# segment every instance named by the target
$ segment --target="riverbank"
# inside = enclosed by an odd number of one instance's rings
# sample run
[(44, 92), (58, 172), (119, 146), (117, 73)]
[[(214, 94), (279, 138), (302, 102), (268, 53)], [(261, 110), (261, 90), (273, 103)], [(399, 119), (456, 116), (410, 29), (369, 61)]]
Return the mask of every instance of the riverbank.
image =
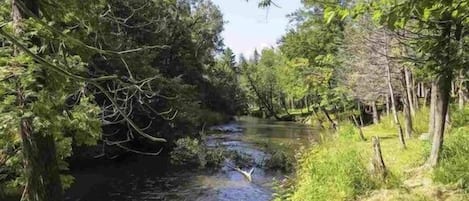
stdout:
[[(424, 132), (428, 123), (426, 110), (421, 110), (414, 118), (415, 132), (413, 137), (407, 140), (407, 149), (401, 149), (395, 127), (391, 124), (391, 119), (387, 117), (383, 118), (380, 124), (364, 127), (363, 132), (367, 141), (359, 140), (358, 129), (351, 124), (342, 123), (338, 132), (334, 134), (323, 133), (322, 138), (322, 144), (310, 148), (302, 152), (297, 160), (297, 171), (295, 179), (279, 183), (276, 200), (391, 200), (467, 200), (469, 175), (467, 171), (469, 167), (467, 156), (469, 155), (469, 127), (467, 121), (468, 107), (463, 113), (456, 112), (452, 114), (452, 126), (446, 137), (445, 145), (440, 166), (433, 170), (422, 168), (429, 153), (430, 141), (419, 139), (420, 134)], [(372, 136), (378, 136), (381, 142), (381, 146), (384, 162), (387, 168), (387, 175), (384, 181), (374, 176), (371, 172), (371, 158), (373, 153), (371, 140)]]

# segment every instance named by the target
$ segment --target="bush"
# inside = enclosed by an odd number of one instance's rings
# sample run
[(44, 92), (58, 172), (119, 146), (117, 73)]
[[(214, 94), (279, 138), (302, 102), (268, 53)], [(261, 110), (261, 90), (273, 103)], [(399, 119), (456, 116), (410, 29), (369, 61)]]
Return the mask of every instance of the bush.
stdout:
[(441, 154), (441, 158), (440, 165), (434, 170), (433, 174), (434, 180), (445, 184), (458, 183), (467, 193), (469, 190), (469, 127), (461, 127), (453, 130), (447, 137)]
[(193, 139), (186, 137), (187, 138), (182, 138), (176, 141), (176, 146), (174, 149), (171, 153), (171, 163), (178, 165), (186, 164), (199, 165), (205, 165), (202, 159), (203, 156), (201, 155), (202, 151), (202, 146), (197, 139)]
[(171, 153), (171, 163), (175, 165), (195, 165), (201, 167), (199, 168), (204, 168), (208, 166), (218, 166), (224, 161), (226, 153), (224, 149), (219, 147), (213, 148), (208, 149), (202, 142), (197, 139), (193, 139), (186, 137), (187, 138), (182, 138), (176, 141), (176, 146)]
[(297, 181), (296, 188), (291, 198), (293, 200), (313, 200), (317, 201), (326, 200), (350, 200), (355, 198), (359, 195), (375, 187), (375, 184), (363, 163), (359, 151), (352, 147), (340, 146), (328, 143), (312, 149), (303, 154), (299, 161), (299, 169), (297, 173)]

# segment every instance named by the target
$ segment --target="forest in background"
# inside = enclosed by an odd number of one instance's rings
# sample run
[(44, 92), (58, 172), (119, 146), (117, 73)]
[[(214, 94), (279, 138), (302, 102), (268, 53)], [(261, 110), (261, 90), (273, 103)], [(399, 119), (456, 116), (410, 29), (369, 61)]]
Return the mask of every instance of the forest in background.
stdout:
[[(177, 139), (184, 137), (200, 138), (199, 131), (207, 126), (225, 122), (233, 116), (246, 114), (266, 118), (301, 121), (332, 130), (332, 140), (324, 140), (323, 145), (303, 150), (297, 161), (297, 179), (286, 180), (277, 188), (278, 200), (339, 200), (356, 199), (373, 190), (400, 187), (407, 177), (403, 172), (419, 167), (432, 170), (434, 180), (447, 184), (456, 184), (466, 193), (468, 184), (468, 117), (468, 23), (469, 3), (464, 1), (427, 0), (325, 1), (304, 0), (302, 8), (289, 16), (293, 27), (280, 39), (278, 47), (256, 51), (250, 58), (240, 55), (237, 61), (233, 52), (222, 44), (223, 14), (209, 0), (157, 1), (133, 0), (129, 1), (107, 0), (79, 2), (74, 1), (24, 0), (9, 0), (0, 4), (1, 34), (0, 65), (0, 113), (1, 132), (0, 141), (0, 186), (21, 190), (24, 200), (62, 200), (63, 190), (73, 182), (67, 162), (83, 149), (99, 149), (101, 158), (120, 150), (147, 155), (157, 155), (172, 148)], [(379, 148), (379, 139), (374, 136), (382, 137), (383, 154), (374, 166), (378, 176), (374, 178), (366, 170), (364, 159), (376, 152), (364, 148), (372, 142)], [(280, 6), (273, 1), (259, 1), (259, 7)], [(396, 158), (387, 169), (384, 164), (388, 158)]]

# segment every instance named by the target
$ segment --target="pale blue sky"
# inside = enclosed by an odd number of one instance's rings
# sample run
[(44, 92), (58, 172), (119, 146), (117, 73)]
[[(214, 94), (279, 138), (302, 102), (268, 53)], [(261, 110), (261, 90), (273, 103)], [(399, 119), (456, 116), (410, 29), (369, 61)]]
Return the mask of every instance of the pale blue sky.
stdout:
[(226, 46), (232, 48), (236, 55), (243, 53), (247, 58), (251, 55), (255, 48), (259, 50), (266, 47), (275, 46), (279, 38), (284, 34), (288, 24), (288, 18), (285, 16), (295, 11), (301, 7), (301, 0), (274, 0), (281, 8), (275, 7), (274, 6), (268, 9), (261, 9), (257, 7), (258, 0), (249, 0), (249, 3), (244, 0), (212, 0), (215, 4), (219, 6), (224, 16), (224, 20), (227, 21), (223, 35)]

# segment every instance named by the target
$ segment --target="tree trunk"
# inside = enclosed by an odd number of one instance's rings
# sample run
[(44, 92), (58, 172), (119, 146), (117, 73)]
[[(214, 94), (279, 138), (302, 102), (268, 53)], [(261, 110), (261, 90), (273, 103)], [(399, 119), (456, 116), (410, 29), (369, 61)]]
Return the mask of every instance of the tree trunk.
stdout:
[(414, 114), (415, 116), (415, 112), (419, 110), (419, 102), (418, 98), (419, 96), (420, 84), (417, 84), (418, 86), (416, 89), (416, 79), (415, 81), (414, 76), (411, 71), (410, 73), (412, 82), (412, 96), (413, 102)]
[(394, 96), (394, 92), (392, 84), (391, 72), (390, 65), (391, 65), (388, 59), (387, 54), (388, 49), (387, 45), (389, 44), (388, 41), (388, 39), (385, 32), (385, 37), (386, 41), (385, 46), (386, 44), (386, 62), (387, 60), (385, 67), (386, 65), (387, 77), (387, 81), (389, 92), (390, 97), (391, 101), (391, 106), (394, 119), (394, 122), (397, 128), (398, 132), (399, 139), (400, 141), (401, 147), (405, 149), (406, 147), (405, 139), (404, 138), (402, 129), (397, 113), (396, 105)]
[(360, 101), (358, 101), (357, 106), (358, 104), (359, 118), (360, 122), (360, 126), (362, 127), (364, 126), (363, 117), (363, 113)]
[(359, 124), (355, 116), (356, 115), (352, 115), (353, 120), (356, 127), (358, 128), (359, 132), (359, 136), (362, 141), (366, 141), (366, 139), (364, 135), (362, 130), (362, 126), (360, 125)]
[[(438, 42), (444, 47), (438, 56), (441, 56), (442, 61), (443, 65), (443, 71), (438, 74), (437, 81), (437, 95), (435, 111), (435, 123), (434, 130), (432, 147), (429, 158), (427, 163), (430, 167), (434, 167), (438, 164), (443, 144), (447, 113), (448, 109), (450, 96), (451, 84), (453, 80), (453, 73), (451, 61), (452, 51), (448, 46), (451, 46), (451, 42), (452, 22), (445, 22), (451, 19), (451, 14), (448, 10), (444, 14), (442, 26), (441, 40)], [(458, 40), (458, 35), (456, 35), (456, 39)], [(456, 25), (456, 30), (458, 27)]]
[(310, 113), (310, 109), (309, 105), (308, 96), (305, 96), (304, 98), (305, 104), (306, 109), (307, 107), (307, 112)]
[(320, 107), (321, 111), (323, 111), (323, 112), (326, 116), (328, 120), (331, 124), (333, 126), (334, 130), (337, 130), (338, 128), (337, 124), (330, 116), (326, 109), (322, 107)]
[[(466, 97), (467, 99), (465, 92), (465, 78), (464, 71), (462, 68), (459, 72), (458, 79), (459, 81), (458, 86), (458, 106), (459, 110), (463, 110), (464, 108), (464, 104)], [(461, 24), (457, 29), (458, 31), (456, 40), (457, 39), (459, 43), (459, 54), (462, 55), (464, 54), (464, 41), (462, 40), (462, 36), (464, 32), (464, 28)], [(463, 58), (463, 64), (465, 61), (464, 56)]]
[(412, 124), (412, 116), (410, 111), (411, 111), (410, 103), (406, 102), (409, 100), (407, 98), (403, 98), (404, 107), (404, 111), (405, 127), (405, 133), (407, 138), (411, 138), (412, 134), (413, 127)]
[[(57, 160), (55, 142), (53, 136), (48, 133), (38, 133), (34, 132), (32, 121), (32, 117), (23, 117), (20, 119), (19, 132), (22, 142), (23, 166), (26, 182), (23, 194), (22, 200), (33, 201), (61, 201), (63, 192), (60, 179), (60, 175)], [(13, 28), (16, 36), (23, 37), (23, 29), (22, 21), (28, 18), (27, 14), (22, 10), (20, 5), (24, 6), (39, 17), (39, 4), (37, 0), (12, 0), (12, 6)], [(24, 112), (29, 110), (25, 96), (23, 86), (18, 83), (17, 92), (17, 103), (19, 108)], [(22, 53), (15, 47), (14, 55), (16, 56)], [(14, 68), (22, 68), (20, 64)]]
[(463, 70), (460, 70), (459, 75), (459, 81), (458, 98), (458, 106), (459, 110), (463, 110), (464, 108), (466, 96), (465, 89), (464, 72)]
[(391, 106), (394, 119), (394, 122), (397, 128), (398, 132), (399, 139), (402, 147), (403, 148), (405, 149), (406, 147), (405, 139), (404, 138), (402, 129), (398, 116), (396, 106), (394, 95), (393, 87), (391, 82), (391, 73), (389, 64), (388, 63), (387, 68), (388, 85), (390, 96), (391, 102)]
[(448, 73), (446, 76), (442, 75), (437, 78), (436, 97), (436, 103), (434, 117), (434, 126), (432, 147), (431, 151), (430, 156), (427, 162), (429, 166), (434, 167), (436, 166), (439, 160), (440, 155), (442, 148), (444, 136), (446, 121), (446, 117), (448, 109), (451, 85), (451, 75)]
[(427, 106), (428, 98), (429, 100), (429, 95), (431, 92), (431, 87), (427, 89), (426, 89), (425, 85), (423, 85), (424, 91), (423, 90), (424, 94), (424, 99), (423, 106), (425, 107)]
[(412, 100), (413, 94), (412, 83), (411, 78), (411, 74), (409, 70), (405, 67), (404, 66), (403, 72), (404, 70), (404, 75), (405, 79), (403, 80), (401, 79), (404, 89), (406, 89), (406, 92), (404, 92), (404, 96), (401, 98), (403, 105), (403, 112), (404, 116), (405, 130), (406, 138), (410, 138), (412, 134), (413, 127), (412, 126), (412, 116), (416, 114), (413, 108), (413, 98)]
[(290, 99), (290, 107), (292, 110), (295, 109), (294, 99), (292, 96)]
[(432, 81), (431, 86), (430, 105), (429, 118), (429, 122), (428, 129), (429, 139), (432, 139), (433, 137), (435, 125), (435, 113), (437, 101), (437, 83), (434, 81)]
[(390, 94), (386, 94), (386, 115), (389, 116), (390, 114), (390, 106), (389, 99), (390, 101), (389, 95)]
[(375, 124), (379, 124), (380, 119), (379, 116), (377, 108), (376, 101), (372, 101), (372, 109), (373, 123)]
[(22, 119), (21, 122), (20, 131), (22, 142), (22, 148), (24, 160), (24, 168), (26, 180), (26, 184), (23, 195), (23, 200), (32, 201), (62, 201), (62, 190), (58, 166), (57, 163), (55, 143), (53, 138), (50, 134), (33, 133), (31, 119)]
[(406, 92), (406, 97), (408, 105), (409, 108), (412, 116), (416, 115), (415, 114), (414, 102), (413, 97), (413, 85), (412, 76), (410, 70), (407, 68), (409, 67), (404, 67), (405, 86)]

